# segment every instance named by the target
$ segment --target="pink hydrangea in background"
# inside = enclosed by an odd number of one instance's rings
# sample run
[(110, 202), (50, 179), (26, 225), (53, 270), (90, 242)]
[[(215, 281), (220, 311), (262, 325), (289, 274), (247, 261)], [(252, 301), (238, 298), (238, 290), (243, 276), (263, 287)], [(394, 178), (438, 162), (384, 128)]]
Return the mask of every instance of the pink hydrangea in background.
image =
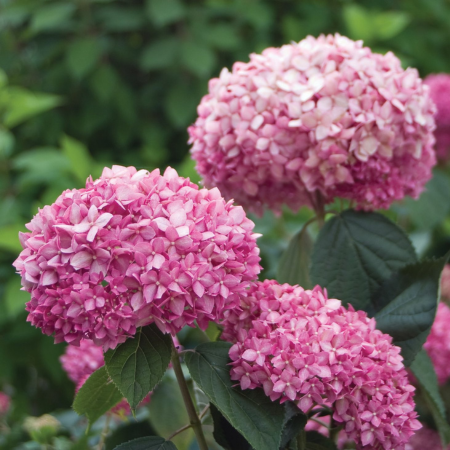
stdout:
[(278, 212), (283, 203), (295, 211), (303, 205), (316, 206), (318, 192), (323, 198), (319, 201), (332, 202), (335, 196), (355, 200), (358, 207), (364, 209), (387, 208), (394, 201), (409, 195), (416, 198), (430, 178), (435, 159), (433, 148), (434, 106), (428, 95), (428, 90), (414, 69), (403, 70), (399, 60), (390, 51), (385, 55), (375, 54), (360, 41), (356, 42), (337, 34), (315, 38), (310, 35), (302, 41), (278, 48), (268, 48), (260, 54), (251, 54), (249, 63), (235, 62), (231, 72), (224, 68), (219, 77), (209, 81), (209, 92), (202, 100), (198, 108), (198, 119), (189, 129), (192, 156), (197, 162), (197, 170), (203, 178), (206, 186), (217, 186), (225, 196), (258, 213), (266, 206)]
[(440, 286), (441, 292), (441, 298), (445, 301), (450, 301), (450, 264), (446, 264), (442, 272)]
[(239, 305), (239, 295), (259, 273), (259, 250), (256, 245), (257, 235), (253, 233), (254, 223), (247, 218), (243, 208), (226, 202), (217, 189), (201, 189), (169, 167), (162, 176), (158, 170), (150, 172), (129, 167), (105, 168), (99, 180), (88, 179), (84, 189), (65, 191), (52, 205), (43, 207), (27, 226), (29, 233), (21, 233), (20, 239), (24, 249), (13, 264), (21, 275), (23, 288), (31, 293), (31, 301), (27, 303), (28, 321), (48, 335), (55, 334), (55, 341), (78, 345), (82, 339), (89, 339), (106, 349), (113, 348), (135, 333), (136, 327), (155, 322), (161, 330), (174, 334), (184, 326), (196, 323), (204, 329), (210, 320), (219, 320), (224, 311)]
[(434, 366), (439, 384), (445, 384), (450, 377), (450, 308), (444, 303), (440, 303), (437, 310), (436, 317), (424, 347), (428, 354)]
[(6, 415), (8, 412), (10, 408), (10, 397), (5, 393), (1, 391), (0, 392), (0, 417)]
[(449, 159), (450, 155), (450, 74), (433, 74), (426, 77), (424, 81), (429, 87), (430, 96), (436, 105), (437, 111), (435, 116), (436, 126), (435, 135), (436, 141), (435, 148), (438, 159), (445, 161)]
[[(415, 434), (406, 445), (405, 450), (443, 450), (441, 440), (437, 431), (430, 429), (426, 427), (421, 428), (423, 429), (418, 430)], [(449, 445), (446, 450), (450, 450), (450, 446)]]
[[(60, 358), (61, 363), (64, 370), (67, 374), (70, 380), (74, 381), (77, 391), (79, 390), (92, 373), (104, 365), (104, 358), (102, 349), (89, 340), (82, 340), (79, 346), (67, 345), (65, 352)], [(121, 416), (130, 414), (131, 410), (127, 401), (124, 399), (111, 409), (111, 413)], [(141, 407), (149, 402), (151, 393), (144, 398), (140, 404)]]
[(243, 307), (247, 314), (242, 317), (230, 317), (233, 321), (225, 327), (230, 335), (232, 329), (238, 340), (230, 349), (230, 357), (232, 361), (231, 378), (239, 382), (242, 389), (262, 388), (273, 401), (295, 401), (300, 409), (306, 412), (316, 405), (326, 404), (332, 406), (334, 420), (342, 424), (349, 439), (357, 443), (357, 448), (402, 450), (414, 431), (421, 427), (414, 409), (413, 397), (415, 388), (409, 384), (399, 347), (393, 345), (391, 337), (377, 330), (375, 320), (368, 318), (365, 312), (343, 308), (339, 300), (327, 298), (327, 293), (318, 286), (311, 290), (267, 280), (254, 284), (250, 289), (250, 296), (255, 305), (248, 310), (248, 300), (244, 300)]

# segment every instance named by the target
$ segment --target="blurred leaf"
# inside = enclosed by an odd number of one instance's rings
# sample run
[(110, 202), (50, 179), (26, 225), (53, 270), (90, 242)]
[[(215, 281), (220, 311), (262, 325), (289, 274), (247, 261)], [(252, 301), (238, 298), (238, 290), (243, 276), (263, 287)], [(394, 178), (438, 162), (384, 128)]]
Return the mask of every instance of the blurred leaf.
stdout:
[(344, 22), (348, 31), (348, 35), (353, 39), (361, 39), (369, 43), (374, 38), (375, 30), (373, 19), (373, 15), (362, 6), (352, 3), (344, 6), (343, 11), (343, 16)]
[(20, 242), (18, 237), (19, 231), (24, 231), (24, 225), (20, 224), (16, 224), (12, 225), (8, 225), (0, 228), (0, 249), (7, 250), (14, 253), (19, 253), (22, 249)]
[(446, 418), (446, 409), (440, 394), (436, 374), (433, 365), (426, 351), (422, 349), (416, 356), (410, 367), (414, 375), (419, 382), (427, 404), (430, 409), (439, 432), (444, 449), (450, 441), (450, 427)]
[(98, 61), (102, 53), (102, 49), (99, 40), (93, 37), (81, 37), (74, 41), (67, 47), (66, 56), (66, 63), (70, 72), (75, 78), (80, 79), (84, 77), (87, 73), (91, 71)]
[[(179, 387), (173, 376), (173, 372), (169, 371), (164, 377), (161, 383), (157, 386), (152, 395), (151, 400), (148, 406), (149, 412), (149, 419), (153, 427), (158, 434), (166, 438), (189, 422), (189, 418), (186, 411)], [(172, 439), (179, 450), (188, 450), (194, 437), (193, 429), (189, 429)]]
[(145, 25), (145, 17), (141, 9), (142, 8), (127, 6), (109, 6), (98, 11), (98, 16), (104, 28), (109, 31), (114, 32), (126, 32), (139, 30)]
[(92, 75), (90, 81), (90, 85), (93, 91), (100, 100), (104, 102), (108, 101), (112, 98), (117, 87), (121, 82), (120, 78), (117, 73), (113, 66), (106, 64), (101, 64), (95, 71)]
[(179, 20), (185, 15), (185, 8), (181, 0), (147, 0), (146, 4), (147, 14), (149, 18), (155, 25), (160, 26), (164, 26)]
[(188, 40), (181, 43), (181, 61), (190, 72), (202, 78), (210, 74), (215, 65), (216, 61), (214, 52), (208, 47), (202, 43)]
[(366, 310), (370, 307), (371, 297), (385, 280), (389, 278), (392, 272), (417, 261), (413, 247), (406, 234), (396, 225), (381, 214), (360, 212), (352, 210), (346, 210), (325, 223), (319, 234), (312, 253), (310, 274), (313, 285), (318, 284), (327, 289), (330, 297), (341, 299), (345, 305), (349, 303), (355, 308)]
[(192, 158), (190, 154), (185, 156), (182, 162), (177, 169), (179, 175), (186, 178), (189, 178), (191, 182), (198, 184), (200, 183), (201, 179), (200, 175), (198, 173), (195, 169), (196, 163)]
[(207, 28), (206, 29), (205, 37), (210, 45), (219, 49), (224, 50), (232, 50), (238, 47), (240, 43), (240, 38), (238, 34), (238, 28), (230, 24), (221, 23), (217, 24), (212, 24), (212, 26)]
[(303, 38), (305, 34), (304, 29), (302, 26), (302, 21), (297, 18), (290, 15), (285, 15), (282, 20), (282, 28), (284, 37), (287, 42), (293, 41), (297, 42)]
[(139, 329), (133, 339), (128, 339), (124, 343), (120, 344), (113, 350), (109, 350), (105, 355), (105, 366), (108, 373), (116, 385), (128, 402), (133, 411), (145, 397), (161, 380), (170, 362), (172, 347), (171, 335), (164, 334), (153, 324)]
[(434, 320), (439, 299), (440, 276), (443, 268), (447, 261), (447, 256), (434, 261), (425, 260), (402, 268), (383, 283), (373, 297), (372, 302), (376, 312), (375, 316), (378, 329), (392, 336), (394, 344), (401, 347), (405, 365), (409, 366), (425, 342)]
[(10, 278), (6, 286), (5, 294), (3, 300), (5, 303), (6, 309), (9, 317), (12, 318), (16, 317), (21, 312), (25, 311), (25, 304), (30, 301), (30, 293), (25, 291), (21, 290), (21, 280), (19, 275), (15, 275), (14, 277)]
[(420, 230), (427, 230), (433, 228), (443, 221), (450, 211), (450, 202), (448, 202), (448, 194), (450, 191), (450, 179), (445, 173), (439, 170), (435, 170), (432, 178), (427, 184), (424, 191), (417, 201), (408, 197), (404, 199), (404, 204), (407, 209), (408, 216)]
[(234, 428), (238, 430), (253, 447), (259, 450), (273, 450), (278, 448), (284, 423), (285, 412), (283, 406), (272, 401), (259, 389), (242, 391), (239, 387), (234, 387), (229, 374), (230, 369), (228, 352), (231, 344), (223, 342), (212, 342), (198, 345), (193, 352), (188, 352), (185, 356), (185, 360), (193, 379)]
[(380, 39), (385, 40), (390, 39), (394, 37), (406, 28), (410, 21), (409, 15), (405, 12), (401, 11), (388, 11), (384, 12), (381, 12), (374, 15), (373, 20), (374, 28), (376, 32), (376, 36)]
[(280, 260), (277, 273), (277, 280), (281, 283), (288, 283), (292, 285), (299, 285), (306, 289), (309, 289), (313, 287), (309, 274), (311, 260), (311, 256), (313, 248), (313, 242), (306, 227), (305, 227), (293, 237), (283, 254)]
[(198, 97), (195, 91), (190, 85), (177, 84), (170, 89), (165, 99), (164, 105), (167, 116), (176, 128), (183, 128), (189, 124), (189, 122), (194, 121), (196, 108), (198, 102)]
[(41, 6), (33, 15), (30, 26), (30, 32), (37, 33), (44, 31), (64, 30), (65, 25), (76, 10), (76, 4), (72, 2), (54, 2), (54, 3)]
[(85, 382), (79, 390), (75, 398), (73, 405), (74, 410), (80, 415), (86, 415), (90, 424), (94, 423), (100, 417), (121, 401), (123, 397), (121, 393), (110, 379), (106, 370), (105, 365), (94, 372)]
[(15, 139), (13, 134), (7, 130), (0, 128), (0, 160), (5, 159), (11, 155), (14, 147)]
[(133, 440), (122, 444), (116, 447), (114, 450), (177, 450), (177, 447), (171, 442), (159, 437), (153, 436), (148, 437), (144, 437)]
[(85, 145), (78, 141), (64, 134), (61, 140), (62, 152), (70, 162), (72, 171), (77, 177), (80, 183), (84, 184), (87, 178), (91, 173), (93, 162), (91, 157)]
[(42, 113), (55, 107), (62, 103), (61, 97), (55, 95), (42, 93), (34, 93), (22, 88), (16, 87), (8, 88), (8, 98), (7, 111), (4, 120), (4, 125), (9, 128), (13, 127), (38, 114)]
[(141, 68), (145, 70), (153, 70), (162, 69), (171, 66), (177, 58), (179, 46), (179, 41), (171, 36), (160, 40), (154, 41), (146, 47), (143, 51), (140, 62)]

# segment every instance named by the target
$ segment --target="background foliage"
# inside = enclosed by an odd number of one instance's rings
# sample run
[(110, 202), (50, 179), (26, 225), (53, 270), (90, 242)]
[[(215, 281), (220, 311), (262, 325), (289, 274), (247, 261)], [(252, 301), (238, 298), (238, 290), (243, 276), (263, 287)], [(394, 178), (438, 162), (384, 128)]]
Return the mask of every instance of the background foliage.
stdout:
[[(11, 423), (19, 423), (22, 417), (69, 409), (73, 398), (73, 389), (57, 361), (64, 348), (28, 325), (23, 308), (29, 294), (19, 292), (20, 282), (11, 265), (20, 249), (17, 234), (40, 206), (52, 202), (63, 189), (82, 186), (87, 175), (98, 176), (103, 166), (115, 163), (150, 169), (172, 165), (183, 175), (198, 181), (188, 154), (186, 127), (195, 119), (195, 108), (207, 88), (207, 80), (237, 60), (246, 61), (249, 53), (301, 39), (310, 34), (339, 32), (355, 39), (362, 39), (376, 51), (393, 50), (404, 63), (418, 68), (422, 76), (435, 72), (450, 72), (448, 45), (450, 38), (450, 3), (445, 0), (373, 1), (327, 0), (66, 0), (0, 0), (0, 169), (0, 387), (14, 396)], [(448, 195), (450, 184), (445, 168), (440, 168), (421, 201), (395, 205), (390, 212), (409, 231), (420, 254), (443, 255), (449, 246), (450, 220), (446, 218), (450, 210)], [(266, 234), (260, 243), (263, 252), (265, 276), (274, 277), (279, 258), (288, 241), (311, 215), (307, 210), (294, 217), (286, 213), (280, 220), (268, 213), (257, 221), (257, 231)], [(181, 337), (187, 345), (202, 338), (193, 332)], [(17, 441), (26, 440), (25, 432), (18, 428), (14, 437)], [(68, 428), (72, 416), (63, 416)]]

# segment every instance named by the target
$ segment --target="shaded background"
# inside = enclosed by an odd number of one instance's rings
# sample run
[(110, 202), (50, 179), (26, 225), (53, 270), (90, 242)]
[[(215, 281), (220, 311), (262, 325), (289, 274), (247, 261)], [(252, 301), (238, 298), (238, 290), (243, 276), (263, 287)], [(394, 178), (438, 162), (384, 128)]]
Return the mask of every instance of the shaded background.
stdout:
[[(21, 248), (16, 236), (40, 206), (52, 202), (63, 189), (82, 186), (88, 175), (98, 176), (105, 165), (120, 164), (150, 169), (172, 165), (183, 175), (199, 181), (188, 155), (186, 127), (195, 120), (196, 106), (207, 90), (207, 81), (237, 60), (247, 61), (249, 53), (299, 40), (310, 34), (338, 32), (355, 39), (362, 39), (377, 52), (395, 51), (405, 66), (417, 67), (422, 76), (435, 72), (450, 72), (450, 4), (449, 0), (368, 1), (304, 0), (197, 0), (123, 0), (0, 0), (0, 168), (0, 387), (14, 396), (12, 420), (20, 421), (22, 417), (70, 408), (74, 389), (62, 371), (58, 359), (64, 348), (27, 324), (23, 308), (30, 295), (19, 291), (20, 282), (11, 265)], [(450, 208), (445, 201), (450, 189), (448, 177), (438, 174), (423, 201), (396, 205), (392, 212), (412, 234), (419, 251), (431, 246), (433, 253), (441, 253), (447, 245), (445, 236), (450, 233), (449, 220), (440, 225)], [(257, 230), (266, 234), (260, 242), (264, 257), (265, 275), (273, 277), (277, 261), (288, 240), (310, 213), (303, 211), (297, 218), (286, 214), (278, 221), (269, 213), (257, 222)]]

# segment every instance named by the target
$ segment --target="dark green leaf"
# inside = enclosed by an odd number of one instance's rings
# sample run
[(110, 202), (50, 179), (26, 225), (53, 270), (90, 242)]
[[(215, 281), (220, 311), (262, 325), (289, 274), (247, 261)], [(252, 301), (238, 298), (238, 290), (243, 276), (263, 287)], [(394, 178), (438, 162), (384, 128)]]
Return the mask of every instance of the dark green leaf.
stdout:
[(181, 48), (181, 60), (185, 67), (192, 73), (200, 77), (205, 77), (210, 74), (216, 62), (215, 53), (207, 46), (200, 42), (196, 42), (188, 40), (182, 43)]
[(243, 436), (234, 428), (231, 425), (215, 406), (212, 403), (210, 407), (212, 418), (213, 418), (214, 428), (213, 436), (217, 443), (226, 450), (251, 450), (251, 446)]
[(90, 79), (90, 86), (95, 95), (103, 102), (110, 100), (113, 96), (118, 86), (121, 82), (120, 78), (114, 68), (110, 65), (106, 64), (103, 64), (95, 70)]
[(154, 436), (144, 437), (133, 440), (122, 444), (114, 448), (114, 450), (177, 450), (174, 444), (162, 438)]
[(68, 46), (66, 56), (66, 63), (70, 72), (75, 78), (80, 79), (84, 77), (89, 72), (90, 72), (98, 61), (102, 54), (102, 49), (98, 39), (91, 37), (83, 37), (74, 41)]
[(104, 28), (111, 32), (127, 32), (140, 30), (145, 24), (145, 16), (140, 8), (128, 6), (109, 6), (109, 7), (102, 9), (98, 12), (98, 16)]
[(426, 340), (434, 320), (439, 299), (439, 285), (441, 272), (448, 258), (446, 257), (433, 261), (423, 261), (401, 269), (393, 274), (388, 280), (383, 283), (373, 299), (373, 303), (376, 313), (377, 328), (393, 337), (394, 343), (401, 347), (405, 365), (410, 365)]
[(313, 248), (313, 242), (306, 228), (304, 228), (294, 236), (290, 242), (287, 248), (284, 252), (280, 260), (277, 275), (277, 280), (281, 283), (288, 283), (292, 285), (299, 285), (306, 289), (313, 287), (309, 275), (311, 256)]
[(353, 210), (347, 210), (328, 221), (320, 232), (312, 253), (311, 278), (313, 285), (318, 284), (327, 289), (329, 296), (342, 300), (344, 304), (350, 303), (357, 309), (368, 310), (371, 297), (377, 290), (384, 280), (390, 277), (392, 272), (417, 261), (414, 250), (406, 234), (397, 226), (387, 218), (377, 213), (357, 212)]
[[(167, 438), (190, 421), (183, 401), (179, 387), (172, 370), (168, 370), (165, 375), (152, 394), (151, 400), (148, 406), (150, 423), (158, 435)], [(192, 429), (189, 429), (171, 439), (179, 450), (188, 450), (194, 438), (194, 433)]]
[(416, 356), (410, 367), (420, 385), (427, 404), (432, 414), (439, 432), (444, 449), (450, 441), (450, 427), (446, 419), (446, 415), (444, 403), (439, 392), (436, 374), (432, 363), (425, 350), (422, 349)]
[(175, 62), (178, 54), (179, 41), (172, 37), (165, 38), (153, 42), (145, 48), (141, 56), (140, 65), (144, 70), (155, 70), (165, 68), (169, 66)]
[(74, 410), (80, 415), (86, 415), (91, 425), (99, 418), (117, 404), (123, 397), (121, 393), (110, 379), (105, 367), (103, 366), (92, 374), (81, 387), (76, 396), (73, 405)]
[(337, 450), (336, 444), (330, 439), (315, 431), (306, 431), (306, 450)]
[(128, 339), (113, 350), (109, 350), (105, 355), (105, 366), (110, 376), (129, 403), (133, 411), (144, 398), (161, 380), (169, 364), (171, 355), (171, 336), (163, 333), (153, 324), (137, 330), (138, 331), (133, 339)]
[(0, 160), (3, 160), (10, 156), (12, 152), (14, 147), (15, 139), (13, 134), (7, 130), (3, 129), (0, 128)]
[(237, 429), (254, 448), (260, 450), (269, 450), (278, 449), (285, 418), (285, 412), (283, 406), (272, 401), (259, 389), (242, 391), (239, 387), (232, 387), (234, 383), (230, 379), (230, 370), (228, 352), (231, 345), (224, 342), (213, 342), (199, 345), (194, 351), (186, 354), (186, 363), (193, 379), (200, 387), (233, 427)]
[(86, 179), (91, 173), (93, 162), (91, 157), (86, 147), (80, 142), (64, 134), (61, 140), (61, 144), (63, 153), (70, 162), (72, 171), (76, 176), (80, 182), (84, 185)]
[(195, 119), (196, 107), (198, 103), (198, 99), (197, 90), (192, 87), (193, 86), (180, 84), (171, 88), (166, 97), (164, 103), (165, 112), (172, 124), (177, 128), (185, 127), (192, 121)]
[(447, 201), (450, 190), (450, 181), (447, 175), (441, 171), (435, 170), (432, 178), (427, 184), (424, 191), (418, 200), (406, 198), (404, 202), (407, 210), (408, 216), (420, 230), (428, 230), (433, 228), (444, 220), (450, 210), (450, 202)]
[(285, 423), (282, 434), (280, 448), (282, 450), (287, 446), (289, 442), (295, 438), (304, 428), (307, 422), (307, 416), (294, 404), (290, 402), (286, 402), (285, 405), (286, 414), (285, 419)]
[(64, 30), (65, 25), (76, 10), (76, 5), (72, 2), (53, 2), (53, 3), (42, 6), (35, 12), (31, 20), (30, 29), (33, 33), (37, 33), (45, 31)]
[(185, 12), (185, 8), (182, 1), (178, 0), (147, 0), (147, 14), (149, 18), (155, 25), (162, 26), (172, 23), (179, 20), (184, 16)]

